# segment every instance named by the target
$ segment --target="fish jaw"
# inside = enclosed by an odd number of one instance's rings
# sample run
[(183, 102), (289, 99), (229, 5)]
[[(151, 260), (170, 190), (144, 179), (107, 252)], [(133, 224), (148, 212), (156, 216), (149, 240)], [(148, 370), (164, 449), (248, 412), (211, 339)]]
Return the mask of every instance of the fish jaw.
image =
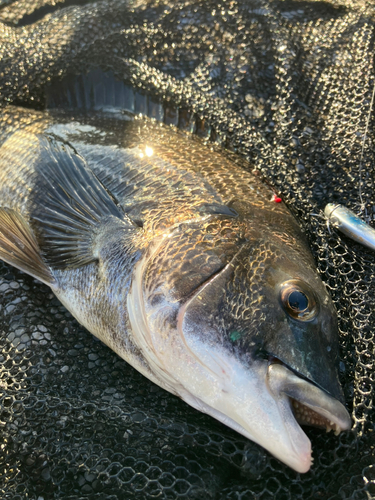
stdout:
[(183, 398), (186, 402), (200, 411), (208, 414), (265, 448), (274, 456), (297, 472), (307, 473), (312, 464), (311, 442), (301, 428), (299, 421), (303, 424), (325, 427), (329, 430), (334, 429), (336, 434), (351, 427), (351, 419), (344, 405), (313, 384), (296, 375), (283, 364), (268, 364), (260, 360), (254, 360), (252, 366), (247, 368), (237, 358), (228, 359), (227, 354), (219, 351), (207, 353), (207, 346), (194, 345), (194, 352), (202, 351), (201, 360), (217, 376), (216, 383), (217, 398), (212, 396), (212, 385), (208, 383), (205, 391), (203, 387), (198, 388), (203, 397), (198, 399), (190, 396)]
[[(269, 451), (275, 457), (298, 473), (305, 473), (309, 471), (312, 464), (311, 442), (298, 426), (294, 429), (289, 428), (289, 441), (282, 433), (275, 432), (270, 433), (267, 438), (268, 444), (264, 442), (264, 438), (257, 439), (253, 429), (250, 432), (243, 426), (239, 422), (234, 420), (227, 415), (207, 405), (203, 402), (196, 399), (190, 398), (184, 400), (190, 405), (203, 413), (207, 413), (211, 416)], [(271, 430), (275, 431), (274, 427), (267, 426), (267, 422), (263, 422), (263, 433), (270, 432)], [(286, 401), (286, 408), (288, 404)]]
[[(312, 465), (312, 454), (311, 443), (298, 422), (334, 430), (336, 434), (351, 427), (351, 419), (343, 404), (313, 384), (296, 375), (283, 364), (269, 364), (263, 360), (254, 360), (251, 366), (247, 367), (237, 358), (228, 358), (227, 353), (197, 344), (191, 346), (196, 354), (201, 351), (200, 358), (205, 367), (217, 376), (215, 383), (202, 380), (199, 390), (201, 395), (199, 399), (191, 395), (183, 397), (186, 402), (200, 411), (208, 414), (260, 445), (281, 461), (299, 473), (307, 473)], [(216, 397), (212, 394), (214, 386), (216, 393)], [(197, 386), (190, 391), (197, 391)]]
[(349, 430), (351, 426), (351, 419), (346, 409), (343, 404), (315, 385), (295, 374), (281, 363), (271, 363), (268, 368), (267, 381), (269, 388), (276, 398), (280, 395), (286, 395), (292, 403), (294, 416), (301, 424), (312, 425), (325, 428), (329, 431), (333, 429), (337, 435), (343, 430)]
[[(252, 363), (244, 363), (231, 352), (201, 341), (202, 336), (190, 335), (183, 325), (187, 304), (182, 306), (160, 303), (154, 308), (145, 305), (142, 284), (142, 277), (146, 263), (141, 261), (137, 264), (131, 289), (127, 299), (127, 306), (134, 340), (143, 355), (149, 369), (145, 375), (160, 386), (181, 398), (192, 407), (213, 417), (266, 449), (274, 456), (297, 472), (304, 473), (310, 469), (312, 462), (310, 441), (295, 418), (292, 401), (297, 401), (303, 406), (311, 409), (343, 430), (350, 428), (350, 418), (342, 404), (311, 383), (299, 377), (282, 364), (270, 364), (266, 359), (254, 359)], [(177, 317), (176, 327), (169, 327), (169, 317)]]
[[(265, 362), (256, 361), (250, 369), (245, 368), (239, 360), (233, 359), (225, 359), (225, 354), (218, 351), (205, 356), (206, 368), (211, 371), (211, 377), (201, 378), (200, 388), (190, 386), (190, 390), (199, 393), (200, 397), (195, 396), (190, 392), (181, 396), (187, 403), (198, 410), (211, 416), (264, 448), (278, 459), (299, 473), (305, 473), (310, 469), (312, 462), (311, 443), (294, 417), (290, 398), (285, 394), (280, 393), (276, 396), (270, 391), (267, 378), (267, 366)], [(212, 374), (220, 365), (222, 374), (217, 373), (216, 381)], [(207, 351), (207, 347), (201, 346), (202, 350)], [(185, 388), (190, 381), (185, 380)]]

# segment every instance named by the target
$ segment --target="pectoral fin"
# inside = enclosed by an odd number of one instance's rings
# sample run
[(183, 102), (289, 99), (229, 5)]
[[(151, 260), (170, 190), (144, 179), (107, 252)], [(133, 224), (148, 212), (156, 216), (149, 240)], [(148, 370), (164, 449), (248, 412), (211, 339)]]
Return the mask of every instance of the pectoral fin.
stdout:
[(113, 232), (120, 238), (122, 231), (127, 234), (139, 228), (123, 212), (113, 197), (97, 178), (87, 164), (84, 158), (77, 153), (73, 147), (58, 138), (50, 136), (41, 136), (40, 141), (41, 148), (40, 157), (36, 171), (35, 192), (31, 193), (32, 198), (30, 213), (31, 224), (35, 232), (45, 261), (53, 267), (62, 269), (79, 267), (98, 260), (98, 241), (102, 242), (113, 238)]
[(5, 208), (0, 208), (0, 258), (11, 265), (29, 274), (50, 286), (55, 285), (55, 280), (50, 270), (42, 258), (41, 253), (36, 238), (25, 219), (17, 212), (13, 210)]

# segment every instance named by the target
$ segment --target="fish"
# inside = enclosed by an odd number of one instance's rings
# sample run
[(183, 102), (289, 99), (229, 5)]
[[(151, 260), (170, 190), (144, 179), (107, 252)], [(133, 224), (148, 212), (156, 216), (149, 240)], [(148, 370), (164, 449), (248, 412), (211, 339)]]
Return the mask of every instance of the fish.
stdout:
[(338, 376), (339, 346), (336, 312), (331, 298), (317, 272), (315, 262), (298, 222), (267, 182), (253, 172), (245, 158), (177, 128), (126, 113), (121, 120), (101, 113), (74, 114), (57, 110), (37, 111), (8, 106), (4, 109), (0, 134), (0, 259), (48, 285), (59, 300), (83, 326), (148, 379), (256, 443), (297, 472), (306, 473), (312, 465), (311, 443), (301, 426), (311, 425), (338, 433), (352, 427)]

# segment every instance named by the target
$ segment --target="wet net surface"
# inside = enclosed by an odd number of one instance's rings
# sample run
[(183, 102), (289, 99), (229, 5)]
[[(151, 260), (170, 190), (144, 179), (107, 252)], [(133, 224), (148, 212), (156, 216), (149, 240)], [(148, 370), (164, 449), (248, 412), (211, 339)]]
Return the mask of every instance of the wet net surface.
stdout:
[[(328, 286), (338, 309), (341, 347), (341, 378), (349, 411), (353, 419), (353, 430), (338, 437), (313, 429), (306, 431), (313, 444), (314, 468), (304, 476), (295, 473), (249, 441), (153, 385), (82, 328), (44, 285), (0, 262), (0, 489), (2, 499), (82, 499), (173, 498), (210, 499), (375, 499), (375, 421), (374, 398), (375, 351), (374, 336), (375, 286), (374, 253), (328, 229), (324, 220), (316, 216), (328, 202), (341, 202), (358, 213), (361, 209), (359, 183), (365, 207), (361, 214), (375, 227), (373, 116), (369, 110), (373, 87), (374, 9), (371, 2), (338, 1), (328, 2), (288, 1), (284, 2), (222, 1), (124, 2), (119, 0), (91, 2), (45, 0), (21, 1), (0, 1), (0, 98), (2, 106), (86, 108), (130, 108), (219, 141), (243, 155), (275, 185), (306, 230), (321, 276)], [(368, 116), (369, 127), (361, 164), (361, 150)]]

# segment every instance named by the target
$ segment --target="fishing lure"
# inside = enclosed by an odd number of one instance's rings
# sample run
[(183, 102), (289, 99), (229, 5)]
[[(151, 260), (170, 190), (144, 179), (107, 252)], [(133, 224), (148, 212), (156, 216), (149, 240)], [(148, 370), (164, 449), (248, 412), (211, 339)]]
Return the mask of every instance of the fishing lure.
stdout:
[(375, 251), (375, 230), (352, 211), (343, 205), (330, 203), (325, 206), (324, 213), (327, 220), (327, 223), (347, 236), (357, 242)]

